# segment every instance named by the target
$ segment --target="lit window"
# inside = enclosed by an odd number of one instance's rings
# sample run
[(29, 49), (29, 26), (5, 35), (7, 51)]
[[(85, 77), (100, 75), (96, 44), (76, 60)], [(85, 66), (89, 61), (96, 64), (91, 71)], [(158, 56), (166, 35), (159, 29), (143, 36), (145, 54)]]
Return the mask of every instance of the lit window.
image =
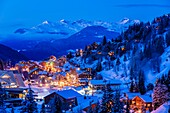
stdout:
[(150, 107), (150, 104), (146, 105), (149, 107)]
[(132, 101), (132, 104), (135, 104), (135, 101)]

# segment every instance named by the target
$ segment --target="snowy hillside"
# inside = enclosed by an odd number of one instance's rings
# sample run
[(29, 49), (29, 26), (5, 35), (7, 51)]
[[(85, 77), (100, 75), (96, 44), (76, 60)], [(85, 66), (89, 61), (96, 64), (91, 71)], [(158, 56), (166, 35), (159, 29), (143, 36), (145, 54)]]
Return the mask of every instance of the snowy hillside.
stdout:
[[(142, 22), (128, 27), (128, 29), (115, 39), (108, 41), (104, 37), (102, 42), (100, 43), (93, 43), (87, 46), (82, 57), (82, 62), (86, 62), (85, 63), (84, 65), (89, 66), (93, 65), (93, 67), (91, 67), (95, 74), (100, 75), (105, 79), (118, 79), (122, 81), (123, 82), (129, 83), (131, 80), (140, 81), (139, 78), (140, 74), (144, 77), (146, 86), (150, 83), (154, 84), (158, 78), (159, 78), (163, 75), (167, 75), (169, 70), (170, 70), (170, 33), (169, 29), (170, 25), (170, 15), (163, 15), (162, 17), (158, 17), (153, 20), (153, 22), (149, 23), (144, 23)], [(120, 24), (124, 24), (127, 23), (127, 25), (130, 21), (129, 19), (125, 19), (121, 21), (120, 20)]]
[(149, 83), (154, 83), (158, 77), (159, 79), (163, 74), (167, 74), (170, 69), (170, 47), (169, 47), (167, 48), (166, 48), (164, 53), (160, 56), (161, 60), (160, 69), (160, 73), (156, 73), (149, 69), (148, 69), (144, 72), (147, 72), (144, 74), (148, 75), (146, 77), (146, 82)]

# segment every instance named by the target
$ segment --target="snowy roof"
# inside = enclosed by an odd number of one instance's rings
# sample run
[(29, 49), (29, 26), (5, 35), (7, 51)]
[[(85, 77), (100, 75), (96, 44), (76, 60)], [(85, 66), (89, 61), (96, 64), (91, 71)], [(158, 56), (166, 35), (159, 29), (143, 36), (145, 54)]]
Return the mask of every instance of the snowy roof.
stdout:
[(39, 69), (37, 68), (35, 68), (29, 71), (31, 72), (27, 73), (30, 74), (35, 71)]
[(104, 80), (90, 80), (90, 84), (95, 85), (99, 85), (112, 84), (119, 84), (123, 83), (119, 80), (113, 79), (115, 80), (107, 80), (105, 83)]
[[(9, 84), (13, 82), (17, 84), (16, 79), (15, 79), (13, 71), (8, 70), (10, 71), (3, 70), (5, 71), (0, 70), (0, 80), (3, 81), (7, 82)], [(9, 80), (8, 78), (3, 78), (3, 76), (9, 76)]]
[(129, 93), (125, 93), (129, 96), (128, 97), (130, 100), (139, 95), (141, 94), (139, 93), (133, 93), (127, 92)]
[(88, 82), (88, 79), (79, 79), (79, 82)]
[(47, 73), (47, 71), (39, 71), (38, 74), (41, 75), (46, 75)]
[[(138, 97), (139, 97), (145, 102), (152, 102), (152, 97), (151, 97), (148, 95), (138, 95)], [(136, 96), (133, 98), (134, 99)]]
[[(77, 112), (81, 109), (84, 109), (90, 106), (90, 102), (92, 102), (92, 104), (96, 104), (98, 101), (98, 100), (97, 96), (87, 96), (85, 100), (84, 96), (79, 97), (77, 98), (78, 104), (78, 106), (77, 106), (72, 109), (74, 111), (72, 112)], [(66, 113), (69, 113), (69, 111), (66, 111)]]
[(68, 99), (82, 96), (82, 95), (75, 91), (71, 89), (68, 90), (58, 91), (56, 93), (66, 99)]
[(27, 88), (5, 88), (5, 91), (12, 92), (24, 92), (22, 91), (27, 90)]

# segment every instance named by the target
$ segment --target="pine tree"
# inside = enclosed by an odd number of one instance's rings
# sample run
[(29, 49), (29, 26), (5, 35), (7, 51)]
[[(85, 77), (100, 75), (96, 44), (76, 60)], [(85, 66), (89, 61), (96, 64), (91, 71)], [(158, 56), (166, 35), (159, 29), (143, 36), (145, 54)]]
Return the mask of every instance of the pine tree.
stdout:
[(160, 56), (164, 51), (164, 40), (163, 36), (159, 36), (159, 38), (155, 39), (156, 43), (155, 42), (156, 49), (155, 47), (157, 54), (158, 52)]
[(129, 91), (132, 92), (134, 91), (134, 83), (132, 79), (131, 82)]
[(43, 102), (42, 106), (41, 111), (40, 113), (45, 113), (45, 104)]
[(166, 35), (166, 41), (167, 47), (170, 46), (170, 33), (169, 31)]
[(130, 79), (131, 81), (134, 77), (134, 72), (132, 67), (130, 70)]
[(168, 73), (168, 75), (165, 75), (165, 80), (164, 84), (168, 87), (168, 92), (170, 92), (170, 74), (169, 76), (170, 72), (169, 74), (170, 70)]
[(113, 97), (112, 93), (113, 91), (110, 86), (110, 84), (107, 84), (105, 88), (104, 89), (104, 94), (102, 99), (101, 112), (102, 113), (108, 113), (113, 112), (113, 108), (112, 110), (113, 104)]
[(170, 100), (170, 92), (168, 92), (168, 89), (166, 85), (160, 83), (162, 82), (158, 81), (154, 89), (153, 97), (153, 101), (154, 109), (158, 108), (159, 106), (163, 104), (167, 101)]
[(147, 91), (153, 90), (154, 86), (152, 83), (149, 83), (147, 86)]
[(71, 59), (72, 58), (73, 58), (72, 52), (69, 52), (67, 56), (67, 58)]
[(4, 70), (4, 64), (2, 60), (0, 58), (0, 70)]
[(104, 93), (102, 99), (101, 109), (101, 113), (107, 113), (107, 102), (108, 100), (106, 90), (104, 90)]
[(141, 70), (140, 69), (139, 76), (139, 82), (138, 86), (139, 88), (139, 92), (142, 94), (140, 95), (144, 95), (146, 92), (145, 84), (144, 77), (144, 72)]
[(126, 55), (124, 55), (124, 59), (123, 60), (124, 62), (128, 60), (127, 59)]
[(118, 58), (116, 62), (116, 65), (120, 65), (120, 59)]
[(123, 106), (121, 102), (120, 103), (120, 98), (121, 94), (120, 96), (120, 90), (116, 90), (116, 93), (115, 91), (113, 102), (114, 100), (113, 112), (116, 113), (121, 113), (122, 111)]
[(116, 62), (117, 70), (118, 71), (119, 71), (120, 59), (118, 58)]
[(106, 45), (107, 42), (106, 37), (105, 35), (102, 42), (102, 45)]
[(122, 106), (124, 106), (122, 111), (124, 112), (122, 113), (130, 113), (130, 108), (129, 99), (127, 95), (124, 100), (124, 105)]
[(37, 104), (34, 100), (33, 92), (30, 86), (32, 84), (29, 84), (28, 94), (26, 95), (25, 100), (23, 103), (23, 107), (21, 113), (28, 113), (26, 112), (31, 113), (38, 113), (37, 108)]
[(139, 92), (139, 84), (135, 78), (134, 87), (133, 93), (134, 92)]
[(3, 89), (0, 81), (0, 112), (5, 113), (6, 113), (4, 100), (5, 96), (5, 92), (4, 87)]
[(161, 84), (164, 84), (165, 82), (165, 77), (166, 76), (162, 75), (161, 80)]
[(150, 58), (152, 57), (152, 49), (150, 41), (147, 46), (146, 44), (144, 48), (144, 53), (145, 57)]
[(100, 61), (99, 61), (96, 68), (96, 71), (99, 72), (102, 70), (102, 66)]

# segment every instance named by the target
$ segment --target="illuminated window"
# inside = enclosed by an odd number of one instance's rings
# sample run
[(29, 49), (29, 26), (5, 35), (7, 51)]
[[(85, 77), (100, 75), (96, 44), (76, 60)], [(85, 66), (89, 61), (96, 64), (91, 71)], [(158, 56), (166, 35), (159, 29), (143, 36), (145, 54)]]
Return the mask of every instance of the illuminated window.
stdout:
[(150, 107), (150, 104), (146, 105), (149, 107)]
[(135, 104), (135, 101), (132, 101), (132, 104)]

